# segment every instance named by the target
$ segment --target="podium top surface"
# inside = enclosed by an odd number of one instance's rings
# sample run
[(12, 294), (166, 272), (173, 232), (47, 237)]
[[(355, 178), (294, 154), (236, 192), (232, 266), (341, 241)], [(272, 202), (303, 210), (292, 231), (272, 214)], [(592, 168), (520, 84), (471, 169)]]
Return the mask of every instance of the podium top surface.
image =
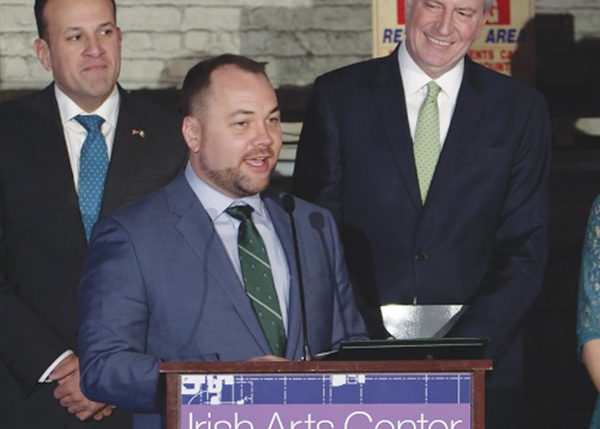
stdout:
[(160, 362), (160, 372), (167, 374), (178, 373), (182, 374), (201, 373), (259, 373), (263, 372), (278, 373), (313, 372), (402, 372), (468, 372), (493, 370), (492, 361), (488, 359), (477, 359), (473, 360), (426, 360), (376, 361), (313, 361), (259, 362), (255, 361), (233, 362)]

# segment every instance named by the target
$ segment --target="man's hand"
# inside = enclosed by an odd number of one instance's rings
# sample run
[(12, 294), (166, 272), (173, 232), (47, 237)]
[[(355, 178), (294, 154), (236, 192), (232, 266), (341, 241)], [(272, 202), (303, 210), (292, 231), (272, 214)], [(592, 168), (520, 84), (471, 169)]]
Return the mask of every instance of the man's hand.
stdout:
[(54, 392), (54, 396), (63, 407), (67, 408), (68, 412), (75, 415), (79, 420), (83, 421), (93, 417), (94, 420), (100, 420), (111, 415), (114, 408), (114, 406), (88, 400), (83, 394), (80, 389), (80, 381), (79, 362), (77, 356), (73, 354), (65, 358), (52, 372), (48, 378), (59, 383)]

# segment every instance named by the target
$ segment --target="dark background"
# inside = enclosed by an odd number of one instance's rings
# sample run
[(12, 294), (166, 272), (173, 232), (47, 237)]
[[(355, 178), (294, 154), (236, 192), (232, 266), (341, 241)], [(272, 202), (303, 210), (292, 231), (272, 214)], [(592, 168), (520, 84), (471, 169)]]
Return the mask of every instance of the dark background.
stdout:
[[(600, 193), (600, 136), (587, 135), (574, 129), (575, 119), (582, 117), (600, 117), (600, 39), (585, 39), (576, 43), (573, 38), (573, 17), (569, 15), (537, 15), (529, 25), (534, 31), (536, 41), (534, 55), (525, 51), (515, 55), (512, 74), (519, 76), (518, 64), (535, 62), (535, 82), (529, 82), (547, 97), (553, 128), (553, 154), (550, 181), (550, 207), (551, 217), (549, 233), (550, 242), (549, 255), (543, 289), (525, 321), (527, 343), (525, 357), (525, 376), (527, 416), (526, 428), (587, 429), (597, 394), (576, 354), (576, 339), (575, 335), (578, 277), (582, 244), (589, 209), (596, 195)], [(292, 122), (301, 121), (311, 87), (285, 87), (277, 89), (284, 121)], [(176, 89), (134, 91), (159, 102), (177, 108), (179, 95)], [(0, 91), (0, 101), (21, 95), (29, 90)], [(279, 178), (273, 180), (276, 186), (289, 190), (289, 178)]]

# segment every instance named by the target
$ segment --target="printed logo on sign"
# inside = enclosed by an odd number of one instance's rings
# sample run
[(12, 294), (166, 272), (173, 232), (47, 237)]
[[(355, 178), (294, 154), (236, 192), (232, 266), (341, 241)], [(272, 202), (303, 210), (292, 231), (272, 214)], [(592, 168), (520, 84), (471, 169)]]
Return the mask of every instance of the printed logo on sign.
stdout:
[[(511, 23), (510, 4), (510, 0), (495, 0), (491, 8), (491, 13), (489, 18), (487, 22), (488, 25), (508, 25)], [(405, 0), (397, 0), (397, 18), (398, 24), (405, 25)]]
[(397, 14), (398, 24), (405, 24), (405, 10), (404, 1), (406, 0), (397, 0)]
[(491, 12), (487, 22), (488, 25), (508, 25), (511, 23), (510, 4), (510, 0), (496, 0), (491, 7)]

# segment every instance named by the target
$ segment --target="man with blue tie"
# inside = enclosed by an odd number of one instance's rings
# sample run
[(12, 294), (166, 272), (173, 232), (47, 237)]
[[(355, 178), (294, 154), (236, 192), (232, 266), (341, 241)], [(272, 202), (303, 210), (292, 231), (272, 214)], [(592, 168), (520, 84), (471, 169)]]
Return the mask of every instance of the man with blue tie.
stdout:
[[(159, 382), (159, 361), (235, 361), (251, 359), (299, 359), (304, 355), (303, 321), (307, 320), (306, 338), (313, 354), (331, 350), (345, 339), (366, 338), (366, 329), (355, 305), (342, 250), (333, 218), (328, 211), (285, 194), (285, 210), (280, 195), (266, 190), (282, 144), (279, 108), (275, 93), (264, 71), (264, 64), (241, 56), (227, 54), (200, 62), (189, 71), (183, 84), (184, 116), (182, 131), (189, 150), (189, 164), (173, 182), (149, 196), (100, 220), (93, 230), (90, 250), (80, 285), (80, 325), (79, 342), (82, 365), (82, 389), (90, 398), (134, 410), (134, 428), (160, 428), (159, 411), (163, 405)], [(303, 319), (298, 264), (301, 268), (308, 319)], [(295, 257), (292, 226), (289, 214), (291, 209), (298, 238), (299, 262)]]
[(128, 94), (117, 85), (121, 62), (121, 32), (116, 23), (116, 7), (113, 0), (36, 0), (34, 9), (39, 36), (33, 46), (42, 66), (53, 74), (54, 82), (44, 90), (0, 104), (0, 427), (6, 429), (99, 427), (126, 428), (130, 423), (129, 415), (108, 405), (88, 400), (79, 389), (79, 363), (76, 345), (77, 323), (77, 290), (90, 231), (99, 216), (136, 199), (169, 182), (183, 166), (186, 158), (185, 145), (180, 137), (178, 114)]
[(386, 337), (380, 310), (382, 304), (422, 305), (466, 304), (447, 336), (489, 338), (486, 356), (494, 361), (494, 370), (487, 375), (486, 428), (520, 428), (523, 348), (522, 322), (541, 287), (546, 259), (548, 215), (547, 187), (550, 155), (550, 128), (546, 103), (540, 94), (521, 83), (472, 62), (467, 53), (491, 13), (494, 0), (405, 0), (406, 39), (388, 56), (354, 64), (326, 74), (316, 80), (300, 138), (292, 187), (294, 194), (330, 209), (338, 221), (358, 302), (372, 337)]

